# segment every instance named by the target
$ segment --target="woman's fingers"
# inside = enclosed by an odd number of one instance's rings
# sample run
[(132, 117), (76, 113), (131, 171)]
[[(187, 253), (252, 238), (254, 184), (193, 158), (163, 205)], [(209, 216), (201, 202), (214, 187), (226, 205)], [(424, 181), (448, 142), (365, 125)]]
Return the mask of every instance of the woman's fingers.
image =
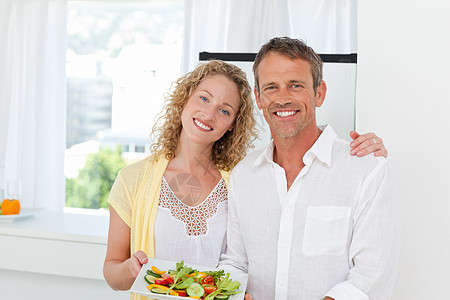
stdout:
[(353, 140), (350, 145), (353, 148), (350, 153), (359, 157), (372, 153), (376, 156), (382, 156), (387, 157), (388, 152), (384, 145), (383, 140), (372, 132), (361, 135), (354, 131), (349, 133)]
[(134, 257), (138, 259), (138, 260), (141, 264), (141, 265), (146, 263), (148, 262), (148, 258), (144, 251), (138, 250), (140, 251), (138, 251), (132, 255), (134, 256)]
[(133, 254), (131, 258), (129, 259), (130, 267), (131, 275), (132, 273), (133, 278), (136, 278), (140, 271), (142, 267), (142, 265), (148, 262), (148, 258), (146, 254), (142, 251), (137, 251), (137, 252)]

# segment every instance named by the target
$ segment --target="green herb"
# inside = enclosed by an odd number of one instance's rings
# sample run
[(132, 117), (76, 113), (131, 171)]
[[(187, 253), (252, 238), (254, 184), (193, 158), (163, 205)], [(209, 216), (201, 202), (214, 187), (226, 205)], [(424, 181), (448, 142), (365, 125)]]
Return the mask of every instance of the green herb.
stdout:
[(209, 271), (205, 272), (207, 276), (212, 276), (214, 280), (214, 281), (216, 284), (217, 285), (219, 279), (225, 275), (225, 274), (224, 270), (220, 270), (218, 271)]
[(182, 262), (176, 263), (176, 272), (179, 272), (184, 266), (184, 260), (180, 261)]
[(177, 273), (175, 276), (173, 285), (170, 287), (166, 294), (169, 294), (172, 289), (174, 288), (178, 281), (180, 279), (188, 275), (192, 270), (192, 268), (184, 267), (183, 268), (184, 262), (182, 261), (181, 263), (177, 263)]
[(194, 279), (196, 278), (190, 277), (187, 278), (181, 281), (176, 285), (176, 289), (185, 289), (196, 280)]
[(234, 292), (238, 287), (239, 289), (240, 283), (237, 281), (233, 281), (229, 278), (230, 274), (228, 273), (227, 273), (225, 278), (224, 279), (220, 279), (216, 282), (217, 288), (217, 290), (210, 294), (205, 297), (204, 300), (208, 300), (212, 299), (219, 294), (230, 294), (228, 295), (240, 293), (242, 291)]

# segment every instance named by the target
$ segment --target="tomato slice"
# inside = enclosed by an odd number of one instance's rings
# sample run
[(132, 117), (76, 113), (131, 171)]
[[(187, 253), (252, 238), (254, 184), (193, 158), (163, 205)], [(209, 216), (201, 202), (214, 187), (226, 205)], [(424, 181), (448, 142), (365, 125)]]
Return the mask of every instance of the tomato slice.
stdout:
[(165, 279), (155, 279), (155, 284), (160, 285), (168, 286), (169, 285), (169, 281), (168, 281)]
[(162, 278), (163, 278), (168, 282), (172, 284), (174, 283), (174, 281), (172, 277), (168, 274), (167, 273), (163, 273), (162, 275), (161, 273)]
[(217, 290), (217, 287), (213, 286), (207, 286), (203, 285), (204, 291), (205, 289), (205, 294), (209, 294)]
[(213, 277), (211, 276), (207, 276), (202, 279), (202, 284), (206, 284), (215, 286), (215, 282)]

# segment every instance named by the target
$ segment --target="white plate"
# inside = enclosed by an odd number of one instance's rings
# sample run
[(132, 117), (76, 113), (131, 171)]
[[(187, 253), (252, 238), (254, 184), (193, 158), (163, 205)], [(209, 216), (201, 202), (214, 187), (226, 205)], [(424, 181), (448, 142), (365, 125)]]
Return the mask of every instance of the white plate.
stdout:
[(34, 215), (34, 213), (39, 209), (26, 208), (22, 208), (19, 214), (11, 215), (0, 215), (0, 222), (11, 222), (22, 219), (30, 217)]
[[(185, 300), (190, 298), (152, 293), (147, 287), (149, 284), (145, 281), (144, 277), (148, 269), (151, 269), (152, 266), (156, 266), (158, 269), (166, 271), (176, 269), (176, 262), (151, 258), (150, 257), (148, 263), (143, 265), (140, 272), (137, 277), (130, 290), (135, 293), (157, 299), (167, 300), (172, 299), (183, 299)], [(247, 282), (248, 275), (243, 273), (230, 272), (225, 271), (225, 274), (230, 273), (230, 278), (234, 281), (239, 281), (241, 285), (240, 284), (239, 290), (243, 292), (230, 296), (228, 300), (240, 300), (244, 299)], [(191, 267), (199, 271), (209, 271), (220, 270), (220, 269), (204, 267), (203, 266), (193, 265), (185, 263), (185, 266)]]

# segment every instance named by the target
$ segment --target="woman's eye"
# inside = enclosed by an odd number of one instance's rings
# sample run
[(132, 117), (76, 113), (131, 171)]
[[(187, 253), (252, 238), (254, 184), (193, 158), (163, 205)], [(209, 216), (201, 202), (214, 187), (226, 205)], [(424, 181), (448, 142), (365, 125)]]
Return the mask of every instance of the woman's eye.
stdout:
[(220, 110), (223, 114), (228, 115), (230, 114), (229, 111), (228, 111), (224, 109), (220, 109)]
[(202, 96), (200, 96), (200, 99), (205, 102), (209, 101), (208, 100), (206, 97)]

